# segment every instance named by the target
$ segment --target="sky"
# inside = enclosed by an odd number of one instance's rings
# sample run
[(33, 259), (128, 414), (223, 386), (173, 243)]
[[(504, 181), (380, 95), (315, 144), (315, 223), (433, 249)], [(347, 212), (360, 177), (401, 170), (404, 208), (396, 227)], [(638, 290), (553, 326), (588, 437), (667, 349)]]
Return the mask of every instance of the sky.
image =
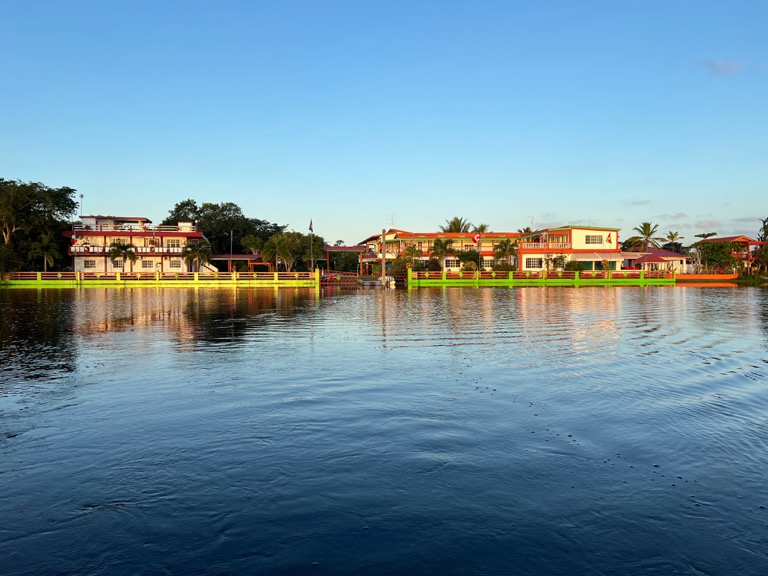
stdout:
[(25, 0), (0, 0), (0, 178), (74, 187), (82, 197), (82, 214), (146, 216), (158, 224), (179, 201), (236, 202), (244, 214), (306, 233), (311, 219), (315, 234), (352, 245), (388, 227), (427, 233), (457, 215), (496, 231), (571, 225), (616, 227), (625, 240), (642, 221), (656, 224), (661, 235), (677, 231), (688, 245), (699, 232), (756, 236), (768, 208), (768, 0), (464, 0), (182, 0)]

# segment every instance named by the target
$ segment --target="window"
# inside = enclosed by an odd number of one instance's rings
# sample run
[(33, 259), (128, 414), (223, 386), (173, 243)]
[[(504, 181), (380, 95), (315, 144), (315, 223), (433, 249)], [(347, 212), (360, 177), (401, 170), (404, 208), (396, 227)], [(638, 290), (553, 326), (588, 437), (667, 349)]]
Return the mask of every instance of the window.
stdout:
[(543, 269), (543, 258), (525, 258), (525, 269)]
[(483, 258), (483, 267), (486, 268), (492, 268), (494, 265), (494, 260), (492, 259)]
[(171, 259), (169, 263), (169, 267), (173, 269), (181, 269), (182, 267), (182, 261), (179, 259)]
[(153, 269), (154, 267), (154, 261), (147, 259), (143, 260), (142, 261), (142, 269)]
[(419, 251), (423, 251), (422, 245), (423, 247), (423, 243), (422, 241), (418, 241), (417, 244), (416, 244)]
[(602, 235), (586, 235), (585, 239), (585, 243), (589, 245), (599, 244), (603, 244), (603, 239)]
[(181, 240), (178, 238), (167, 238), (165, 242), (166, 247), (175, 248), (180, 248), (181, 246)]
[(96, 261), (94, 260), (84, 260), (83, 264), (85, 269), (92, 269), (96, 268)]
[(455, 268), (459, 267), (459, 260), (457, 259), (446, 259), (445, 262), (445, 268)]
[(123, 269), (124, 265), (124, 261), (121, 259), (116, 259), (113, 263), (112, 265), (114, 269)]

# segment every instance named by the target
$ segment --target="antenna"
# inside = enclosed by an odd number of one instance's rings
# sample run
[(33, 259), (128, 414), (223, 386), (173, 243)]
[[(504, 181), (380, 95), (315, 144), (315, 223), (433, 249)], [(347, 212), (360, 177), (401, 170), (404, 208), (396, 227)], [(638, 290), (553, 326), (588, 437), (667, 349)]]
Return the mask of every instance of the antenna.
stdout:
[(83, 200), (84, 196), (82, 193), (79, 195), (80, 199), (80, 216), (82, 219), (83, 209)]

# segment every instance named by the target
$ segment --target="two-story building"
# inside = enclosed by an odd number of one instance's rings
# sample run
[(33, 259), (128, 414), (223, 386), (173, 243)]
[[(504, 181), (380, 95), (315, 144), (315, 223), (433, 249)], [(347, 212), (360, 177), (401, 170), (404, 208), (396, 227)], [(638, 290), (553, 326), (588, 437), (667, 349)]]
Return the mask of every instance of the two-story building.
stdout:
[(518, 270), (536, 272), (564, 267), (567, 262), (574, 261), (580, 262), (586, 270), (620, 269), (623, 258), (618, 236), (619, 228), (609, 228), (578, 226), (566, 226), (544, 229), (523, 235), (519, 240), (518, 254), (520, 261)]
[(470, 232), (460, 233), (438, 232), (412, 232), (396, 229), (391, 229), (381, 234), (372, 235), (358, 244), (365, 246), (362, 256), (363, 267), (381, 263), (383, 251), (386, 262), (391, 262), (411, 246), (416, 248), (415, 260), (427, 264), (434, 250), (436, 239), (444, 242), (451, 240), (450, 247), (455, 253), (451, 254), (446, 254), (441, 265), (447, 271), (460, 270), (461, 264), (456, 253), (464, 251), (474, 250), (479, 252), (482, 259), (482, 268), (491, 269), (495, 263), (495, 258), (494, 254), (498, 249), (500, 241), (507, 239), (514, 242), (522, 235), (518, 232)]
[[(180, 273), (191, 272), (191, 266), (184, 261), (182, 253), (187, 243), (204, 240), (203, 234), (190, 222), (181, 222), (172, 226), (155, 226), (145, 217), (95, 216), (81, 216), (81, 221), (73, 226), (73, 230), (67, 233), (71, 238), (69, 253), (73, 258), (73, 270), (77, 272), (112, 274), (118, 272), (135, 273)], [(119, 258), (112, 262), (108, 255), (112, 244), (119, 241), (133, 246), (138, 258), (135, 263)]]

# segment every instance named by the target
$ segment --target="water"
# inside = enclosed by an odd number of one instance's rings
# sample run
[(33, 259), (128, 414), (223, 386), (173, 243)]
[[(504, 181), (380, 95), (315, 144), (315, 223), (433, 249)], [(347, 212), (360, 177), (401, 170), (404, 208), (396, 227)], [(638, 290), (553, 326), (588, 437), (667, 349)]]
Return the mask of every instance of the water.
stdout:
[(763, 575), (768, 573), (768, 292), (758, 289), (647, 288), (550, 288), (337, 292), (316, 297), (313, 291), (136, 289), (0, 290), (0, 574), (499, 574), (620, 574)]

